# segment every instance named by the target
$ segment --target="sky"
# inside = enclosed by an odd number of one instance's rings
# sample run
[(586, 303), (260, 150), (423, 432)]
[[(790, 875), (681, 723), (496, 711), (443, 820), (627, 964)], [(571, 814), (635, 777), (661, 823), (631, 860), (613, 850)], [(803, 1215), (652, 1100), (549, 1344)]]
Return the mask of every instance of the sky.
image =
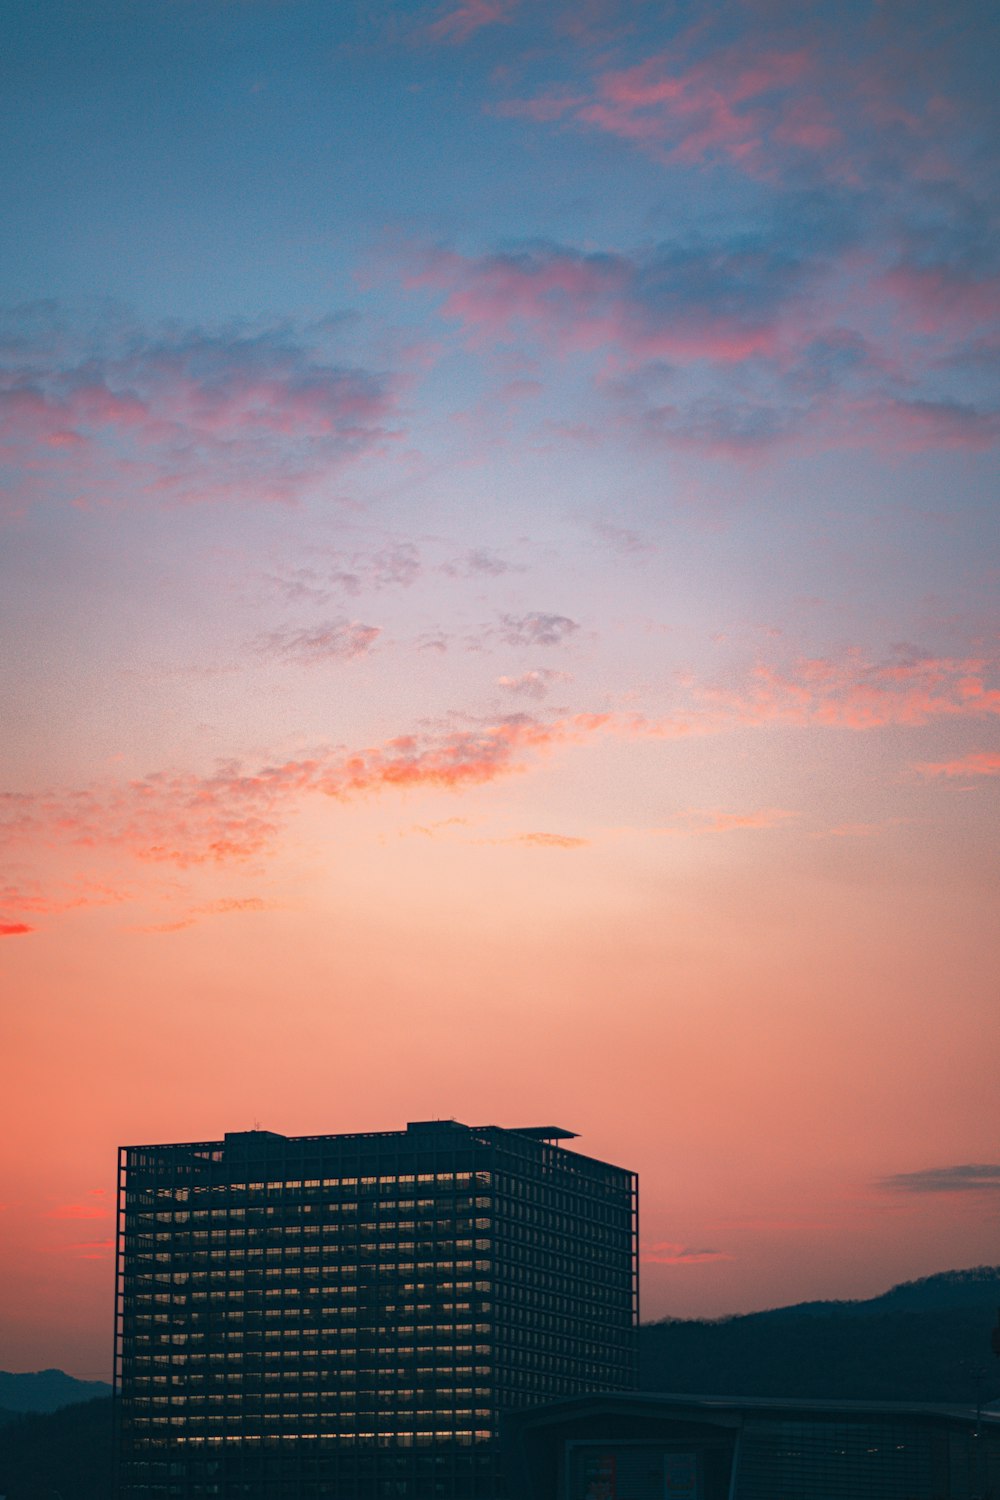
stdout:
[(643, 1317), (718, 1316), (806, 1299), (871, 1296), (900, 1280), (1000, 1260), (996, 813), (1000, 765), (997, 579), (1000, 305), (996, 64), (1000, 14), (990, 0), (39, 0), (3, 6), (0, 181), (0, 671), (5, 709), (0, 784), (0, 1366), (107, 1378), (111, 1363), (115, 1160), (119, 1144), (210, 1139), (254, 1125), (292, 1135), (401, 1128), (410, 1119), (565, 1126), (581, 1150), (640, 1172)]

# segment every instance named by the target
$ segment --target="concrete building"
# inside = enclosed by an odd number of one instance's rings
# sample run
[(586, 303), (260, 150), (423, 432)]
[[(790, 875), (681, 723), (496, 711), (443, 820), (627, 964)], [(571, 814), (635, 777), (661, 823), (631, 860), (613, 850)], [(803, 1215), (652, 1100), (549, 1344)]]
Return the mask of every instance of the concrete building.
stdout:
[(637, 1303), (637, 1180), (632, 1173), (566, 1149), (572, 1133), (552, 1126), (514, 1130), (437, 1121), (411, 1123), (405, 1131), (289, 1138), (256, 1129), (205, 1143), (127, 1147), (120, 1152), (116, 1292), (117, 1492), (120, 1500), (321, 1500), (373, 1500), (384, 1495), (422, 1500), (498, 1500), (505, 1495), (499, 1461), (499, 1429), (504, 1412), (557, 1399), (634, 1386)]

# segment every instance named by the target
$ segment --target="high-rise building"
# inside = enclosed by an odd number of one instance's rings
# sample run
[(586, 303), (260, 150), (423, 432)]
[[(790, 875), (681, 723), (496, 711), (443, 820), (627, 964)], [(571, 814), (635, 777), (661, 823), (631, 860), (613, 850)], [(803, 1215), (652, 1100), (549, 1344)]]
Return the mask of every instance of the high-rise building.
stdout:
[(222, 1142), (126, 1147), (120, 1152), (116, 1284), (116, 1365), (118, 1500), (371, 1500), (388, 1496), (424, 1500), (506, 1500), (499, 1447), (501, 1414), (557, 1398), (634, 1387), (637, 1307), (637, 1179), (632, 1173), (565, 1148), (573, 1133), (552, 1126), (514, 1130), (437, 1121), (411, 1123), (405, 1131), (289, 1138), (261, 1130), (228, 1134)]

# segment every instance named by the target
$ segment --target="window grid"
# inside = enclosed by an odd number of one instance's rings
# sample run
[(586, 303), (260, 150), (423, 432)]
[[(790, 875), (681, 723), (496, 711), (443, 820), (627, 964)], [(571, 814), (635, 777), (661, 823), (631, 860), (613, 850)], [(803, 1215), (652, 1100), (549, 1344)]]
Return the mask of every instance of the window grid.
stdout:
[(286, 1139), (255, 1130), (203, 1145), (125, 1148), (120, 1161), (116, 1344), (121, 1498), (270, 1495), (278, 1469), (296, 1496), (456, 1495), (463, 1500), (491, 1500), (498, 1492), (497, 1437), (503, 1409), (600, 1389), (628, 1389), (635, 1383), (637, 1183), (633, 1175), (519, 1132), (436, 1123), (382, 1135)]

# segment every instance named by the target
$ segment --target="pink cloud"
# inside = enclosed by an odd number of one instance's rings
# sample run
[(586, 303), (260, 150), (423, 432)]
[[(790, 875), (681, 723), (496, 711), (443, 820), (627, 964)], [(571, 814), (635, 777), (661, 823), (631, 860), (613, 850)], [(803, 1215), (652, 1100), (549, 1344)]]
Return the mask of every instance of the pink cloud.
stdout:
[(715, 8), (673, 36), (669, 48), (649, 53), (626, 66), (602, 66), (522, 98), (507, 99), (493, 106), (495, 113), (598, 131), (634, 146), (665, 163), (697, 167), (723, 165), (759, 178), (788, 182), (795, 171), (814, 180), (818, 174), (852, 186), (925, 181), (936, 183), (982, 169), (967, 160), (991, 128), (988, 72), (968, 67), (969, 27), (946, 26), (925, 7), (915, 7), (906, 24), (887, 28), (876, 13), (845, 19), (836, 8), (750, 5)]
[(497, 680), (497, 685), (512, 695), (539, 700), (547, 696), (552, 684), (557, 681), (569, 681), (567, 674), (553, 670), (541, 668), (528, 670), (516, 676), (500, 676)]
[[(895, 725), (915, 727), (942, 718), (968, 718), (1000, 714), (1000, 690), (987, 686), (985, 674), (994, 664), (979, 658), (956, 659), (938, 658), (901, 649), (887, 661), (871, 662), (855, 649), (840, 658), (803, 658), (783, 668), (759, 662), (744, 685), (733, 689), (711, 688), (699, 690), (700, 713), (718, 717), (718, 722), (751, 725), (775, 723), (837, 727), (865, 730)], [(693, 727), (700, 721), (697, 713), (690, 721)]]
[(48, 1217), (60, 1220), (88, 1220), (108, 1217), (113, 1210), (107, 1200), (107, 1192), (102, 1189), (92, 1189), (85, 1201), (61, 1205), (49, 1211)]
[[(77, 908), (118, 904), (130, 900), (133, 893), (121, 886), (112, 886), (92, 878), (78, 877), (70, 883), (60, 881), (45, 888), (33, 883), (29, 887), (9, 885), (0, 889), (0, 907), (9, 912), (22, 912), (43, 915), (59, 914)], [(31, 931), (36, 929), (20, 924), (12, 924), (12, 932)], [(8, 806), (12, 809), (19, 805), (18, 799), (8, 799)], [(17, 815), (13, 814), (13, 825), (17, 823)], [(0, 793), (0, 808), (5, 799)]]
[(683, 814), (678, 824), (656, 831), (669, 834), (695, 836), (745, 830), (765, 830), (778, 827), (799, 816), (794, 812), (782, 809), (766, 808), (747, 813), (729, 812), (720, 810), (692, 809)]
[(93, 1260), (106, 1260), (115, 1250), (115, 1240), (112, 1236), (104, 1239), (75, 1242), (51, 1248), (57, 1253), (67, 1253), (74, 1254), (78, 1259)]
[[(600, 371), (590, 375), (609, 408), (604, 424), (549, 424), (558, 441), (600, 442), (612, 432), (624, 441), (692, 448), (742, 460), (780, 442), (820, 448), (867, 447), (890, 453), (989, 450), (1000, 440), (1000, 410), (984, 396), (956, 397), (949, 370), (976, 369), (988, 350), (989, 326), (976, 322), (996, 296), (985, 280), (975, 285), (957, 278), (946, 293), (940, 270), (931, 278), (939, 296), (917, 310), (920, 286), (910, 287), (914, 307), (897, 319), (881, 269), (775, 238), (750, 241), (738, 235), (709, 242), (667, 242), (629, 252), (582, 250), (572, 246), (538, 242), (478, 257), (438, 248), (422, 254), (405, 276), (408, 285), (438, 293), (440, 314), (457, 322), (470, 347), (488, 349), (530, 342), (557, 355), (602, 354)], [(857, 333), (858, 316), (879, 328), (889, 307), (889, 322), (878, 340)], [(699, 364), (697, 386), (682, 378), (684, 365)], [(972, 393), (984, 388), (979, 380), (965, 383)]]
[(0, 453), (15, 472), (11, 505), (22, 508), (36, 499), (56, 497), (84, 506), (144, 499), (294, 501), (310, 484), (387, 439), (393, 400), (386, 377), (339, 362), (305, 336), (276, 331), (191, 330), (152, 334), (138, 330), (99, 352), (83, 345), (21, 349), (0, 368)]
[(456, 45), (464, 43), (472, 36), (484, 28), (498, 24), (508, 24), (519, 0), (465, 0), (455, 8), (448, 11), (426, 29), (426, 35), (432, 41)]
[(980, 334), (1000, 321), (1000, 277), (995, 274), (974, 275), (965, 270), (941, 264), (926, 266), (902, 263), (891, 268), (881, 276), (876, 284), (904, 307), (909, 326), (926, 334)]
[(870, 444), (889, 451), (918, 453), (931, 450), (985, 451), (995, 446), (1000, 438), (1000, 412), (944, 399), (906, 399), (889, 396), (878, 396), (863, 400), (845, 403), (838, 416), (841, 440), (856, 445)]
[(730, 1253), (711, 1249), (692, 1248), (676, 1242), (657, 1242), (644, 1247), (640, 1252), (640, 1261), (645, 1264), (668, 1265), (684, 1265), (703, 1264), (721, 1261), (728, 1261), (734, 1258)]
[(568, 114), (575, 114), (588, 103), (589, 95), (568, 92), (564, 90), (553, 90), (527, 99), (511, 99), (494, 106), (493, 113), (506, 117), (524, 117), (539, 123), (548, 123), (561, 119)]
[(475, 258), (448, 251), (430, 251), (407, 277), (408, 285), (444, 291), (443, 314), (460, 322), (475, 342), (485, 337), (494, 340), (526, 330), (565, 353), (611, 347), (630, 361), (707, 359), (724, 364), (742, 362), (753, 355), (777, 352), (781, 314), (798, 289), (800, 269), (779, 251), (742, 247), (668, 246), (634, 255), (580, 251), (555, 244)]
[(929, 776), (942, 776), (950, 778), (961, 777), (995, 776), (1000, 774), (1000, 752), (981, 751), (970, 753), (964, 756), (941, 762), (919, 764), (916, 769)]
[(628, 69), (604, 73), (596, 81), (596, 99), (578, 111), (578, 119), (631, 141), (664, 143), (668, 157), (681, 162), (699, 162), (713, 156), (723, 156), (742, 163), (759, 156), (764, 133), (774, 112), (747, 107), (764, 96), (796, 86), (810, 67), (806, 52), (771, 52), (748, 62), (740, 52), (724, 52), (679, 72), (672, 69), (669, 55), (656, 56)]
[(720, 160), (762, 176), (774, 171), (773, 147), (812, 155), (831, 152), (842, 144), (842, 132), (819, 94), (803, 91), (817, 72), (815, 57), (807, 47), (775, 47), (754, 51), (752, 45), (721, 48), (702, 60), (690, 61), (682, 56), (683, 40), (676, 51), (655, 54), (629, 67), (602, 71), (584, 88), (547, 90), (531, 98), (507, 100), (494, 107), (497, 114), (543, 122), (568, 120), (643, 147), (667, 161), (692, 166)]

